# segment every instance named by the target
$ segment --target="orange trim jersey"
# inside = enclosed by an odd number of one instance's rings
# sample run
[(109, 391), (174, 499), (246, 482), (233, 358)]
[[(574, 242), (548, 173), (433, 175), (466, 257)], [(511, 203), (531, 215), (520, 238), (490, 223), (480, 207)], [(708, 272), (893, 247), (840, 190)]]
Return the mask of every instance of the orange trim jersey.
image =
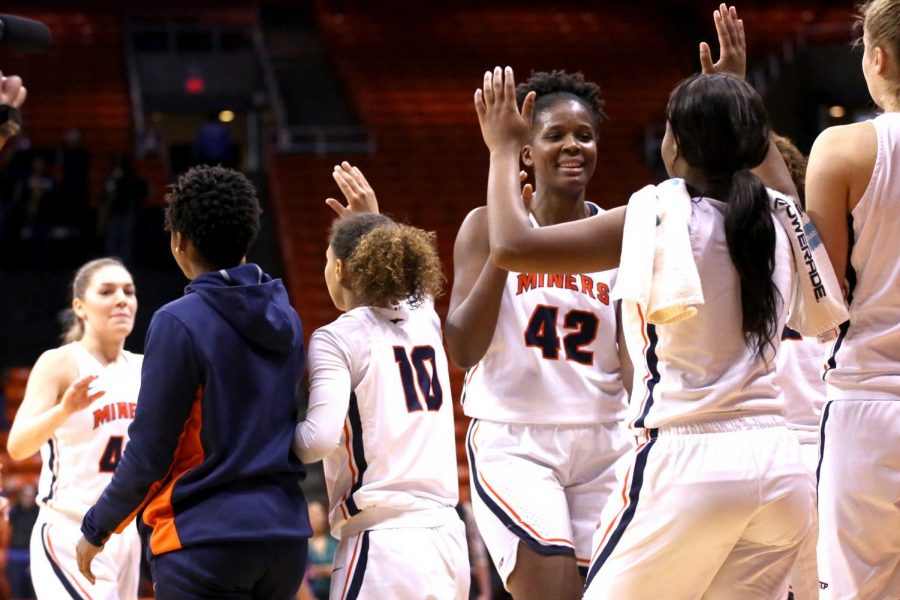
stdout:
[(129, 439), (128, 428), (134, 419), (139, 388), (142, 356), (125, 351), (115, 363), (103, 366), (77, 341), (65, 347), (75, 360), (80, 377), (91, 373), (99, 376), (92, 384), (92, 390), (103, 390), (107, 392), (85, 409), (69, 416), (40, 450), (43, 462), (39, 484), (38, 502), (45, 507), (79, 522), (98, 498), (111, 479)]
[(130, 433), (131, 441), (107, 489), (83, 520), (82, 531), (91, 543), (102, 544), (112, 532), (119, 532), (136, 516), (151, 530), (150, 547), (156, 555), (194, 544), (221, 541), (288, 539), (311, 536), (304, 496), (299, 485), (305, 471), (291, 449), (296, 412), (295, 394), (305, 363), (301, 324), (280, 280), (272, 280), (255, 265), (247, 264), (233, 269), (207, 273), (190, 283), (184, 296), (157, 311), (148, 330), (139, 405)]
[[(620, 372), (615, 304), (609, 300), (609, 292), (615, 281), (616, 270), (578, 274), (528, 273), (510, 272), (507, 277), (493, 338), (482, 360), (466, 374), (463, 402), (465, 415), (475, 418), (508, 423), (559, 424), (615, 423), (623, 418), (626, 406), (626, 396)], [(599, 208), (589, 202), (589, 206), (595, 215)]]

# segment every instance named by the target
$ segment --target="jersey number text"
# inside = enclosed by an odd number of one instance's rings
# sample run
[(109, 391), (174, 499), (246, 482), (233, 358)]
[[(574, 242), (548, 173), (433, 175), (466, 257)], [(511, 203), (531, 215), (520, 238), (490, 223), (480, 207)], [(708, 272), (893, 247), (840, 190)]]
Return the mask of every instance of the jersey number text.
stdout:
[[(562, 326), (566, 330), (573, 330), (562, 338), (562, 345), (565, 350), (566, 359), (587, 365), (593, 365), (594, 352), (583, 348), (594, 341), (597, 335), (598, 319), (596, 315), (590, 312), (572, 309), (564, 315)], [(544, 359), (558, 360), (561, 346), (557, 328), (558, 306), (538, 305), (535, 309), (524, 334), (526, 346), (540, 348)]]
[[(395, 360), (398, 365), (405, 396), (408, 412), (423, 411), (423, 401), (428, 411), (436, 411), (440, 409), (443, 399), (438, 373), (435, 350), (432, 346), (415, 346), (408, 355), (406, 348), (399, 346), (393, 346)], [(426, 361), (431, 363), (431, 370), (425, 365)]]

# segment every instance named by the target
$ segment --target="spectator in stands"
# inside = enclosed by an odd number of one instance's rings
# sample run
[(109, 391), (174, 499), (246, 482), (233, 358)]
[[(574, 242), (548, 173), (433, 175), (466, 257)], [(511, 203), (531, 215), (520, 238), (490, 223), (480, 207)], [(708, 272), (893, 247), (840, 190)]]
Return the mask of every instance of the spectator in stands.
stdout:
[(119, 257), (125, 264), (131, 264), (135, 233), (135, 220), (139, 206), (147, 197), (147, 182), (135, 171), (131, 155), (123, 154), (117, 158), (116, 163), (105, 183), (103, 201), (99, 209), (97, 230), (105, 239), (106, 255)]
[(56, 165), (59, 171), (60, 207), (60, 222), (70, 227), (77, 229), (82, 240), (91, 238), (93, 224), (90, 219), (89, 202), (89, 179), (91, 160), (91, 154), (84, 146), (82, 132), (76, 128), (71, 128), (66, 131), (61, 145), (56, 154)]
[(229, 167), (236, 167), (236, 150), (231, 134), (227, 125), (219, 120), (217, 112), (213, 111), (207, 114), (207, 119), (197, 132), (194, 143), (193, 150), (195, 164), (218, 165)]
[(17, 188), (14, 194), (14, 211), (21, 215), (20, 239), (28, 249), (28, 256), (32, 266), (43, 267), (51, 263), (49, 246), (52, 231), (58, 223), (55, 197), (57, 186), (50, 172), (47, 161), (41, 156), (35, 156), (31, 165), (31, 173)]
[(30, 540), (39, 512), (39, 508), (36, 502), (36, 487), (31, 484), (26, 484), (19, 489), (16, 495), (14, 504), (9, 513), (9, 525), (11, 532), (8, 550), (6, 571), (10, 586), (12, 598), (17, 599), (27, 599), (36, 598), (32, 584), (30, 565)]
[(332, 567), (335, 552), (338, 542), (330, 535), (326, 509), (320, 501), (311, 501), (309, 505), (309, 512), (313, 535), (310, 539), (309, 544), (307, 572), (307, 579), (316, 600), (328, 600), (330, 591)]

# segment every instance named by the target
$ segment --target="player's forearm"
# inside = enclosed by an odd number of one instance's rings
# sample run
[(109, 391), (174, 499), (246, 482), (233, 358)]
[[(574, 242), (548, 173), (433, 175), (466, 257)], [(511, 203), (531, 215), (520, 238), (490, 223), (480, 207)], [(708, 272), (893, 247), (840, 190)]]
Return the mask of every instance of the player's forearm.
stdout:
[(522, 203), (518, 171), (519, 163), (518, 151), (512, 147), (491, 153), (487, 192), (488, 224), (491, 253), (491, 261), (500, 268), (510, 270), (519, 270), (520, 259), (528, 257), (531, 248), (528, 242), (531, 227), (527, 211)]
[(38, 452), (43, 444), (49, 440), (55, 431), (68, 418), (69, 414), (64, 412), (61, 404), (56, 404), (51, 408), (37, 415), (26, 417), (17, 416), (10, 431), (7, 443), (7, 449), (11, 457), (15, 460), (24, 460)]

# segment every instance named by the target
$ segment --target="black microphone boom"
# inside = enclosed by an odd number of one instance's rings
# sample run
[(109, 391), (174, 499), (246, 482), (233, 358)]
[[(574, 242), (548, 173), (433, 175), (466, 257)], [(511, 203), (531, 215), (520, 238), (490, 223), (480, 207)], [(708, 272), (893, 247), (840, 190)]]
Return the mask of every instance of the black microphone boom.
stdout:
[(36, 20), (5, 14), (0, 14), (0, 48), (6, 48), (15, 50), (30, 51), (43, 50), (51, 43), (51, 32), (47, 25)]

